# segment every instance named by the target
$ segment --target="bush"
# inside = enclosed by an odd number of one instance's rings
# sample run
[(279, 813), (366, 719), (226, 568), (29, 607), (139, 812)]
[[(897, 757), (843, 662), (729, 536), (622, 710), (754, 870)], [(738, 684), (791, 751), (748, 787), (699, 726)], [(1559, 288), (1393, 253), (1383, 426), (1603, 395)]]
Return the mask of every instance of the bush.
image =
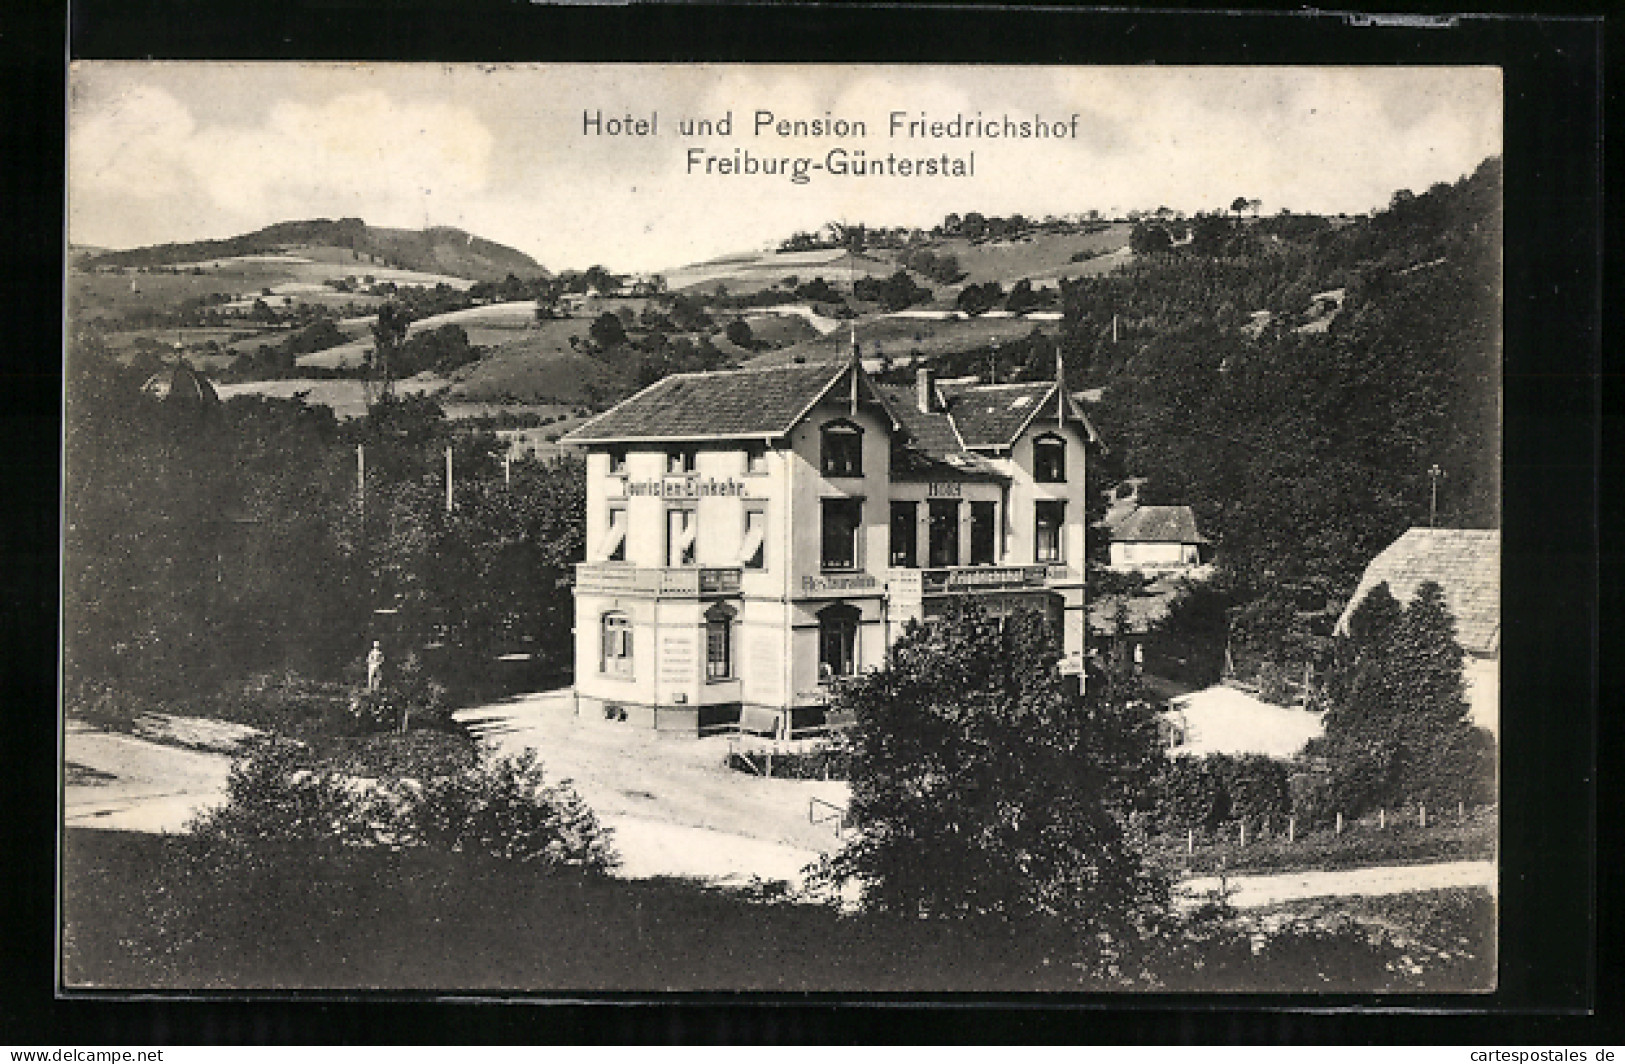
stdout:
[(1182, 756), (1170, 760), (1153, 787), (1155, 798), (1154, 822), (1164, 833), (1192, 829), (1210, 831), (1227, 822), (1239, 820), (1256, 824), (1266, 819), (1281, 825), (1294, 811), (1289, 765), (1261, 755), (1233, 756), (1218, 754), (1201, 757)]
[(244, 755), (235, 760), (227, 780), (227, 803), (201, 814), (188, 824), (189, 832), (205, 844), (219, 844), (233, 850), (254, 850), (264, 844), (312, 844), (334, 848), (375, 844), (378, 840), (378, 809), (376, 800), (357, 791), (334, 772), (310, 769), (305, 749), (296, 744), (274, 738), (251, 741)]
[(422, 781), (399, 780), (370, 787), (318, 766), (305, 748), (282, 740), (260, 740), (234, 763), (228, 780), (226, 804), (196, 817), (187, 827), (199, 845), (198, 855), (213, 861), (232, 859), (252, 866), (273, 862), (294, 846), (329, 854), (383, 846), (476, 854), (536, 864), (547, 869), (567, 867), (605, 873), (618, 863), (606, 830), (567, 782), (546, 786), (533, 750), (514, 757), (481, 757), (471, 766)]
[(404, 792), (400, 816), (404, 842), (459, 853), (477, 853), (509, 860), (534, 863), (548, 869), (571, 867), (592, 872), (607, 872), (619, 862), (610, 845), (610, 830), (603, 827), (567, 781), (549, 786), (533, 750), (515, 756), (481, 760), (473, 769), (451, 776), (428, 781), (419, 788)]

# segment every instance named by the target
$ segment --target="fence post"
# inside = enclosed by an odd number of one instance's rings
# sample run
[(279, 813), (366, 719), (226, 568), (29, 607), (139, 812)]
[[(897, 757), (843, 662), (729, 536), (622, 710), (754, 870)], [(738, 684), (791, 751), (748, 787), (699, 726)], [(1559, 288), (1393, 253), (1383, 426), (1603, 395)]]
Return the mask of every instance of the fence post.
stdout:
[(1379, 830), (1384, 829), (1385, 827), (1385, 809), (1379, 808)]
[(1238, 845), (1244, 847), (1246, 843), (1246, 837), (1245, 822), (1241, 820), (1238, 825), (1239, 829), (1239, 840)]
[(1419, 804), (1419, 826), (1425, 829), (1427, 825), (1426, 809), (1425, 804)]
[(1464, 800), (1458, 800), (1458, 819), (1464, 821), (1465, 817), (1465, 805)]
[(1194, 828), (1187, 828), (1187, 855), (1193, 854), (1194, 846)]
[(1287, 840), (1289, 844), (1293, 843), (1295, 838), (1295, 816), (1289, 816), (1288, 823)]
[(1341, 836), (1343, 829), (1343, 815), (1340, 811), (1336, 813), (1335, 826), (1335, 834)]
[(765, 755), (765, 764), (766, 768), (765, 775), (766, 778), (771, 778), (773, 752), (770, 748)]

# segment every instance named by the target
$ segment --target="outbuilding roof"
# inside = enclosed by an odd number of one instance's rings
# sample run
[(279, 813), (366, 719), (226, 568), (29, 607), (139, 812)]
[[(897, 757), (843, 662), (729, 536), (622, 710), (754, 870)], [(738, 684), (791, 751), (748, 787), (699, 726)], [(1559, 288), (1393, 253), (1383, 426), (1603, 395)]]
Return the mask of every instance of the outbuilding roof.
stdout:
[(1439, 584), (1456, 623), (1458, 643), (1468, 652), (1480, 655), (1499, 654), (1500, 620), (1500, 538), (1497, 530), (1412, 528), (1371, 560), (1335, 629), (1346, 635), (1351, 614), (1370, 591), (1383, 582), (1398, 601), (1407, 605), (1421, 584), (1430, 581)]
[(1145, 542), (1200, 544), (1210, 542), (1198, 532), (1193, 509), (1184, 505), (1160, 505), (1156, 506), (1140, 506), (1110, 529), (1112, 542)]

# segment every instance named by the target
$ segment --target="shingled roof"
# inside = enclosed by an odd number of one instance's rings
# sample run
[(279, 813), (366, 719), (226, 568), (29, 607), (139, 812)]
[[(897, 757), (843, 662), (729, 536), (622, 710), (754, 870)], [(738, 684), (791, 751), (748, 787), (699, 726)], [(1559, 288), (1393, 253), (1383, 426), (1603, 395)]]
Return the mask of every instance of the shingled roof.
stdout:
[(1210, 542), (1199, 533), (1192, 508), (1184, 505), (1139, 506), (1111, 528), (1112, 542), (1206, 543)]
[[(1029, 424), (1039, 417), (1055, 418), (1056, 405), (1053, 394), (1056, 390), (1054, 382), (1028, 382), (1002, 385), (942, 384), (940, 388), (950, 414), (966, 447), (971, 449), (1004, 448), (1011, 446)], [(1099, 440), (1092, 427), (1084, 420), (1086, 434), (1094, 443)], [(1074, 407), (1067, 412), (1075, 420), (1083, 420)]]
[(760, 438), (783, 435), (844, 375), (851, 362), (679, 374), (664, 378), (566, 434), (561, 442), (572, 444), (604, 443), (637, 440), (694, 440)]
[(1347, 634), (1350, 615), (1369, 592), (1383, 582), (1398, 601), (1407, 605), (1423, 582), (1432, 581), (1440, 585), (1457, 626), (1457, 640), (1468, 653), (1491, 656), (1499, 653), (1500, 623), (1499, 578), (1500, 574), (1499, 531), (1489, 530), (1412, 528), (1372, 560), (1339, 620), (1336, 631)]

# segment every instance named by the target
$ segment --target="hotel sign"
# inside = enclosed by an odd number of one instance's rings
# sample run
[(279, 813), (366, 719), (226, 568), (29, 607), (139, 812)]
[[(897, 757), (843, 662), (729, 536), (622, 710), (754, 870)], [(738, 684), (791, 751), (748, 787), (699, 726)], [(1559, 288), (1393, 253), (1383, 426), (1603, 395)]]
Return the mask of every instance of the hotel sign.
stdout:
[(1048, 575), (1045, 565), (1014, 567), (976, 567), (928, 570), (923, 571), (924, 592), (932, 593), (956, 593), (1043, 587)]
[(712, 497), (745, 497), (746, 482), (733, 478), (718, 479), (708, 477), (686, 476), (643, 480), (622, 480), (623, 498), (648, 497), (667, 499), (689, 500)]

